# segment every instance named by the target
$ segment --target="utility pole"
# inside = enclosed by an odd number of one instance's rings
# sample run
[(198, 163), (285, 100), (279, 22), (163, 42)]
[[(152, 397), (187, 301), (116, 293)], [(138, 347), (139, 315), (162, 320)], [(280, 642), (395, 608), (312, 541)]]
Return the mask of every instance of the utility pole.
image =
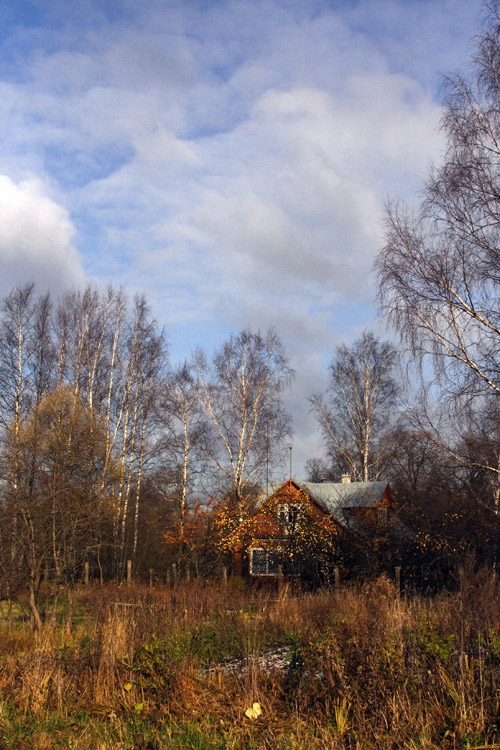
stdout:
[(266, 424), (266, 497), (269, 496), (269, 421)]

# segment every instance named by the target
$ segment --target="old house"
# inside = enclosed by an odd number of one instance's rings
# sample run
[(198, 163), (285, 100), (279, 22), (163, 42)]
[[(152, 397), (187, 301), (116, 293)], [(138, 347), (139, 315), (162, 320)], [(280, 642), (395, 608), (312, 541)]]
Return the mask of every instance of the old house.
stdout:
[(391, 526), (394, 501), (389, 482), (351, 482), (349, 476), (344, 476), (341, 482), (308, 483), (289, 479), (264, 500), (255, 512), (232, 532), (228, 540), (228, 546), (233, 552), (233, 570), (235, 574), (259, 577), (324, 572), (338, 561), (343, 549), (354, 539), (373, 539)]

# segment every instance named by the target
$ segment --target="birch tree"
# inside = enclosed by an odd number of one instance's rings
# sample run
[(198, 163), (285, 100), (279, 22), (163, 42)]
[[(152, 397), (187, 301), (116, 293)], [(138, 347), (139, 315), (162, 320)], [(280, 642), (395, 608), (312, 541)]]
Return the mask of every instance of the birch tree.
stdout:
[(35, 336), (35, 310), (36, 298), (33, 284), (28, 284), (14, 289), (4, 298), (1, 309), (0, 326), (0, 419), (3, 426), (12, 425), (14, 432), (14, 439), (18, 435), (21, 423), (31, 407), (33, 390), (33, 370), (35, 366), (36, 349)]
[[(477, 38), (470, 76), (455, 75), (444, 80), (444, 113), (442, 124), (447, 146), (442, 165), (431, 171), (419, 210), (413, 211), (397, 200), (390, 204), (387, 213), (386, 245), (378, 257), (379, 293), (382, 309), (400, 334), (403, 341), (420, 361), (431, 360), (438, 378), (442, 399), (460, 401), (480, 410), (483, 399), (500, 401), (500, 2), (493, 0), (486, 4), (488, 13), (485, 26)], [(500, 465), (496, 457), (487, 468), (495, 480), (494, 504), (500, 508)], [(459, 457), (457, 447), (441, 434), (437, 442)], [(493, 406), (493, 414), (499, 414), (498, 406)]]
[[(41, 458), (40, 406), (53, 393), (63, 394), (66, 406), (70, 393), (75, 416), (84, 405), (88, 413), (89, 445), (94, 447), (94, 469), (100, 477), (100, 492), (88, 489), (95, 502), (93, 535), (107, 551), (107, 564), (118, 573), (127, 554), (137, 555), (142, 479), (156, 438), (152, 430), (152, 405), (165, 365), (165, 340), (151, 314), (144, 296), (136, 297), (132, 310), (124, 292), (110, 287), (102, 292), (91, 285), (65, 293), (54, 310), (49, 295), (37, 297), (34, 286), (30, 284), (13, 290), (4, 299), (0, 316), (0, 426), (3, 430), (0, 438), (8, 448), (8, 471), (5, 475), (5, 497), (12, 499), (22, 482), (24, 509), (31, 501), (34, 509), (38, 501), (34, 494)], [(114, 477), (114, 539), (108, 527), (109, 478)], [(61, 575), (54, 523), (51, 571), (57, 577)], [(23, 443), (23, 471), (20, 467), (19, 439), (26, 419), (30, 427), (30, 441)], [(13, 539), (21, 517), (14, 512), (9, 519), (9, 538)], [(95, 543), (93, 556), (102, 573), (101, 545)], [(66, 455), (72, 455), (73, 431), (66, 432)], [(17, 551), (13, 545), (11, 556), (15, 566)], [(54, 500), (52, 518), (56, 517)], [(28, 445), (31, 459), (27, 463)]]
[(205, 452), (217, 476), (230, 488), (236, 507), (242, 508), (253, 487), (260, 481), (267, 462), (273, 463), (280, 455), (284, 441), (292, 435), (291, 419), (282, 402), (282, 396), (291, 384), (294, 374), (289, 365), (279, 338), (272, 328), (264, 335), (245, 330), (231, 337), (215, 354), (209, 365), (203, 352), (197, 352), (196, 367), (200, 383), (200, 398), (213, 426), (213, 438), (206, 441)]
[(186, 545), (186, 531), (190, 508), (197, 485), (197, 480), (206, 464), (204, 459), (205, 454), (203, 449), (207, 442), (209, 425), (201, 400), (201, 385), (193, 361), (187, 361), (170, 371), (163, 385), (158, 402), (157, 415), (158, 425), (162, 432), (161, 445), (162, 456), (160, 476), (164, 489), (164, 495), (173, 506), (174, 512), (172, 516), (173, 526), (169, 530), (169, 537), (177, 547), (179, 563)]
[[(156, 381), (164, 370), (166, 359), (166, 348), (163, 332), (158, 332), (156, 322), (152, 316), (144, 294), (134, 299), (134, 317), (130, 324), (125, 346), (119, 354), (122, 387), (120, 409), (121, 429), (117, 502), (117, 515), (119, 530), (119, 544), (121, 564), (124, 565), (127, 540), (127, 526), (133, 517), (133, 532), (132, 555), (136, 552), (137, 542), (140, 493), (147, 444), (146, 437), (147, 420), (151, 413), (151, 403), (156, 391)], [(131, 517), (131, 502), (136, 498)]]
[[(10, 507), (10, 512), (4, 515), (3, 524), (5, 543), (9, 550), (7, 576), (19, 566), (19, 547), (14, 543), (23, 522), (19, 508), (20, 486), (23, 475), (20, 452), (20, 438), (22, 426), (32, 407), (41, 399), (46, 375), (44, 356), (47, 346), (47, 312), (49, 300), (37, 307), (34, 285), (30, 283), (13, 289), (3, 300), (0, 318), (0, 420), (2, 440), (8, 439), (10, 446), (8, 467), (2, 473), (3, 483), (8, 492), (5, 501)], [(28, 477), (32, 476), (35, 451), (30, 466), (26, 467)]]
[(167, 364), (167, 352), (164, 332), (157, 329), (155, 320), (150, 320), (141, 342), (141, 353), (138, 377), (138, 389), (140, 393), (138, 425), (139, 429), (135, 475), (132, 559), (135, 563), (137, 555), (139, 532), (140, 509), (141, 493), (145, 467), (158, 456), (158, 431), (151, 428), (156, 428), (154, 416), (156, 402), (159, 398)]
[(394, 411), (399, 390), (394, 374), (397, 357), (396, 349), (389, 343), (380, 341), (372, 333), (366, 332), (350, 347), (342, 345), (337, 348), (329, 368), (329, 380), (326, 394), (314, 394), (309, 400), (319, 423), (331, 461), (336, 464), (358, 481), (377, 480), (383, 473), (388, 456), (388, 436), (395, 419)]

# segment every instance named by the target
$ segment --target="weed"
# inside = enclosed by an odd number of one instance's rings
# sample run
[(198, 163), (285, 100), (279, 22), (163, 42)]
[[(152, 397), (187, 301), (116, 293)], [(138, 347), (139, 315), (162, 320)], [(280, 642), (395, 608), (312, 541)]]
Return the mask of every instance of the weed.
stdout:
[[(461, 592), (428, 597), (398, 598), (387, 579), (357, 587), (303, 592), (285, 588), (280, 594), (252, 590), (240, 583), (225, 587), (198, 581), (169, 588), (103, 586), (73, 591), (68, 601), (46, 609), (57, 614), (47, 618), (40, 636), (33, 637), (26, 622), (11, 616), (0, 621), (0, 748), (50, 750), (57, 748), (123, 750), (154, 750), (167, 747), (294, 750), (341, 748), (345, 750), (461, 748), (498, 745), (500, 706), (500, 607), (480, 597), (500, 597), (495, 582), (484, 576), (470, 595), (485, 618), (483, 624), (470, 608), (465, 593), (472, 590), (464, 578)], [(264, 708), (252, 721), (244, 713), (256, 703)], [(280, 660), (268, 659), (277, 652)]]

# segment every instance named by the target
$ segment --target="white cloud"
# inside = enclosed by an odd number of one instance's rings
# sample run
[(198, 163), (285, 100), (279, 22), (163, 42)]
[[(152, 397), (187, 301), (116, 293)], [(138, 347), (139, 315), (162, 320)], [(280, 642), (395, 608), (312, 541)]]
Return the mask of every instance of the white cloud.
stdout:
[(22, 284), (29, 280), (35, 281), (40, 290), (51, 289), (57, 293), (74, 284), (81, 284), (85, 278), (78, 254), (71, 243), (75, 231), (66, 210), (48, 197), (41, 182), (33, 177), (16, 184), (7, 175), (0, 175), (0, 272), (2, 291), (6, 291), (14, 285)]

